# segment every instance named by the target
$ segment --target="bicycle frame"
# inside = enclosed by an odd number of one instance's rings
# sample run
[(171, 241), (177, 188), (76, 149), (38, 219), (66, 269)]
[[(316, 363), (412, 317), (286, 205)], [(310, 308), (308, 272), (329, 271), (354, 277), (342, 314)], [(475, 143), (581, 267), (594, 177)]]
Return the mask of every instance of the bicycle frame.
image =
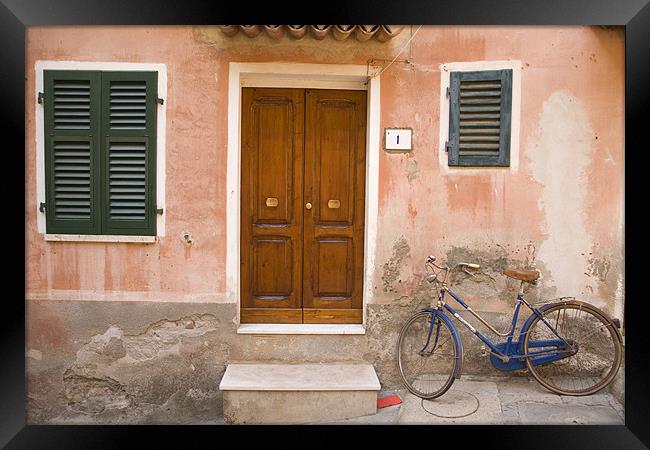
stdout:
[[(622, 362), (623, 350), (619, 321), (593, 305), (570, 297), (561, 297), (540, 305), (530, 305), (523, 296), (524, 282), (535, 284), (540, 277), (539, 272), (508, 267), (502, 273), (508, 277), (521, 281), (508, 330), (501, 333), (478, 314), (458, 295), (452, 291), (447, 283), (451, 271), (459, 268), (470, 276), (476, 276), (467, 269), (481, 269), (479, 264), (462, 262), (454, 263), (452, 268), (435, 264), (436, 256), (428, 256), (425, 266), (426, 272), (423, 281), (436, 285), (430, 305), (411, 315), (401, 328), (397, 342), (397, 363), (402, 380), (410, 392), (424, 399), (438, 398), (449, 390), (455, 379), (462, 377), (463, 349), (462, 337), (453, 319), (457, 319), (490, 349), (490, 362), (501, 371), (526, 370), (542, 385), (555, 394), (582, 396), (597, 392), (613, 382)], [(495, 343), (476, 329), (482, 327), (466, 320), (451, 306), (445, 302), (447, 294), (496, 334), (505, 338), (505, 342)], [(522, 303), (532, 311), (519, 329), (518, 325)], [(582, 350), (594, 363), (582, 361), (578, 358), (565, 359), (575, 355)], [(542, 368), (548, 364), (552, 364), (551, 374)], [(606, 347), (606, 354), (596, 351)], [(563, 385), (566, 377), (569, 385)], [(430, 375), (449, 377), (437, 378)]]
[[(432, 312), (431, 325), (429, 333), (430, 340), (436, 316), (439, 314), (444, 315), (443, 308), (458, 320), (491, 349), (492, 362), (498, 369), (506, 371), (522, 369), (526, 367), (525, 358), (532, 358), (531, 362), (535, 365), (544, 364), (571, 356), (576, 353), (570, 342), (564, 339), (560, 334), (546, 319), (542, 313), (543, 309), (534, 308), (523, 298), (523, 280), (519, 289), (510, 329), (507, 333), (500, 333), (495, 329), (459, 297), (444, 284), (440, 291), (437, 308), (430, 307), (423, 310)], [(463, 307), (498, 335), (506, 337), (506, 343), (495, 344), (462, 317), (450, 306), (444, 301), (446, 292)], [(558, 339), (554, 340), (541, 340), (529, 342), (529, 347), (541, 347), (545, 349), (526, 353), (523, 347), (523, 339), (528, 331), (528, 327), (535, 316), (539, 317), (542, 322), (553, 332)], [(523, 326), (518, 336), (519, 340), (512, 342), (522, 303), (526, 305), (533, 312)]]

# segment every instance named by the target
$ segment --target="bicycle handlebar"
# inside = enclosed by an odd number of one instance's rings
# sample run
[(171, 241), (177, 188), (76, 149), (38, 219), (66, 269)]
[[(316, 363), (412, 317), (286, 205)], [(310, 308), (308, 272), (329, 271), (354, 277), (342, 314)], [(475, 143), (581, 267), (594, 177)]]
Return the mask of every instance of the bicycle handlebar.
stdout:
[[(433, 262), (436, 261), (436, 257), (430, 254), (427, 258), (427, 263), (432, 265), (439, 269), (450, 269), (447, 267), (443, 267), (439, 266)], [(471, 263), (461, 262), (456, 265), (459, 266), (464, 266), (468, 268), (477, 269), (481, 268), (479, 264)]]

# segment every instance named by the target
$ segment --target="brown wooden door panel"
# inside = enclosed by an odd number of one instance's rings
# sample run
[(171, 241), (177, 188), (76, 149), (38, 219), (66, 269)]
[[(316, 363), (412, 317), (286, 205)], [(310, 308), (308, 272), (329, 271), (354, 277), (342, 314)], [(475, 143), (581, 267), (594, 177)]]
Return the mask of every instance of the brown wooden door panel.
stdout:
[(275, 224), (290, 225), (293, 221), (293, 202), (292, 196), (294, 181), (294, 171), (299, 172), (302, 168), (295, 168), (293, 155), (294, 147), (294, 131), (291, 126), (294, 121), (294, 115), (303, 113), (300, 111), (294, 111), (295, 106), (290, 98), (271, 96), (256, 97), (251, 107), (252, 122), (252, 132), (258, 134), (251, 136), (251, 174), (255, 189), (253, 197), (253, 224), (260, 226)]
[[(293, 292), (293, 271), (286, 269), (293, 267), (294, 252), (292, 238), (284, 236), (253, 236), (250, 250), (252, 254), (252, 272), (255, 277), (252, 284), (252, 294), (254, 299), (283, 300), (290, 299)], [(290, 307), (292, 302), (278, 303), (278, 307)]]
[(302, 208), (296, 206), (302, 203), (304, 125), (304, 90), (278, 89), (244, 88), (242, 94), (242, 169), (241, 220), (241, 323), (260, 322), (301, 322), (302, 318), (302, 220)]
[(309, 153), (305, 172), (311, 171), (310, 183), (306, 187), (312, 189), (312, 200), (317, 207), (314, 211), (313, 221), (319, 225), (352, 225), (354, 213), (355, 175), (355, 152), (356, 148), (355, 121), (356, 104), (353, 100), (346, 98), (341, 99), (329, 92), (327, 97), (308, 91), (312, 101), (308, 103), (308, 120), (311, 132), (307, 150)]
[(304, 215), (303, 299), (304, 323), (361, 323), (363, 276), (363, 248), (365, 183), (366, 91), (306, 90), (305, 133), (305, 162), (304, 201), (313, 203), (313, 208)]
[(313, 252), (314, 258), (312, 272), (313, 276), (312, 285), (314, 295), (322, 299), (338, 301), (344, 299), (349, 300), (352, 296), (354, 280), (353, 279), (354, 265), (353, 242), (349, 237), (329, 236), (315, 238), (313, 244), (315, 248)]

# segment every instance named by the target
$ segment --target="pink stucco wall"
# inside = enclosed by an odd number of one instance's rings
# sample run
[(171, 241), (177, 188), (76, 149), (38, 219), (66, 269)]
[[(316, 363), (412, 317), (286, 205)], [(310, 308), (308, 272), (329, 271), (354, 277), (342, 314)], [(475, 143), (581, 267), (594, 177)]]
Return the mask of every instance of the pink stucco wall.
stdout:
[[(622, 29), (595, 27), (444, 27), (424, 26), (400, 58), (409, 55), (413, 65), (396, 62), (381, 75), (381, 131), (386, 127), (413, 127), (415, 147), (410, 154), (379, 153), (379, 213), (372, 303), (388, 303), (413, 293), (421, 281), (423, 257), (432, 253), (444, 258), (454, 248), (483, 255), (498, 255), (535, 265), (544, 275), (544, 292), (550, 295), (578, 295), (621, 315), (623, 302), (623, 263), (624, 35)], [(388, 43), (304, 39), (298, 42), (286, 37), (276, 41), (262, 35), (252, 40), (240, 34), (226, 39), (216, 27), (30, 27), (27, 32), (26, 91), (26, 244), (27, 298), (77, 300), (224, 301), (226, 286), (226, 191), (228, 62), (282, 62), (364, 64), (370, 59), (392, 59), (409, 37), (409, 29)], [(39, 60), (146, 62), (167, 64), (168, 82), (166, 136), (166, 235), (154, 244), (45, 242), (36, 225), (35, 61)], [(442, 170), (439, 163), (440, 65), (447, 62), (520, 60), (522, 64), (518, 170), (475, 170), (468, 172)], [(179, 237), (184, 229), (191, 232), (195, 243), (188, 248)], [(507, 302), (481, 303), (483, 309), (506, 309)], [(392, 289), (384, 289), (388, 278)]]

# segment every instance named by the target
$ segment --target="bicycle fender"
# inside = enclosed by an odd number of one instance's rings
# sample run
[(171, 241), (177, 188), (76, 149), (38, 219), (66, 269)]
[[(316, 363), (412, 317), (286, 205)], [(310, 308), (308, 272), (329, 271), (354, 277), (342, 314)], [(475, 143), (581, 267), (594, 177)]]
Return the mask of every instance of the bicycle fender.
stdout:
[(457, 363), (453, 374), (455, 379), (460, 379), (462, 371), (463, 359), (463, 348), (461, 338), (457, 328), (451, 319), (447, 315), (440, 311), (436, 309), (432, 308), (425, 308), (421, 310), (424, 311), (430, 312), (434, 315), (434, 319), (437, 316), (448, 325), (452, 333), (456, 350), (457, 358)]

